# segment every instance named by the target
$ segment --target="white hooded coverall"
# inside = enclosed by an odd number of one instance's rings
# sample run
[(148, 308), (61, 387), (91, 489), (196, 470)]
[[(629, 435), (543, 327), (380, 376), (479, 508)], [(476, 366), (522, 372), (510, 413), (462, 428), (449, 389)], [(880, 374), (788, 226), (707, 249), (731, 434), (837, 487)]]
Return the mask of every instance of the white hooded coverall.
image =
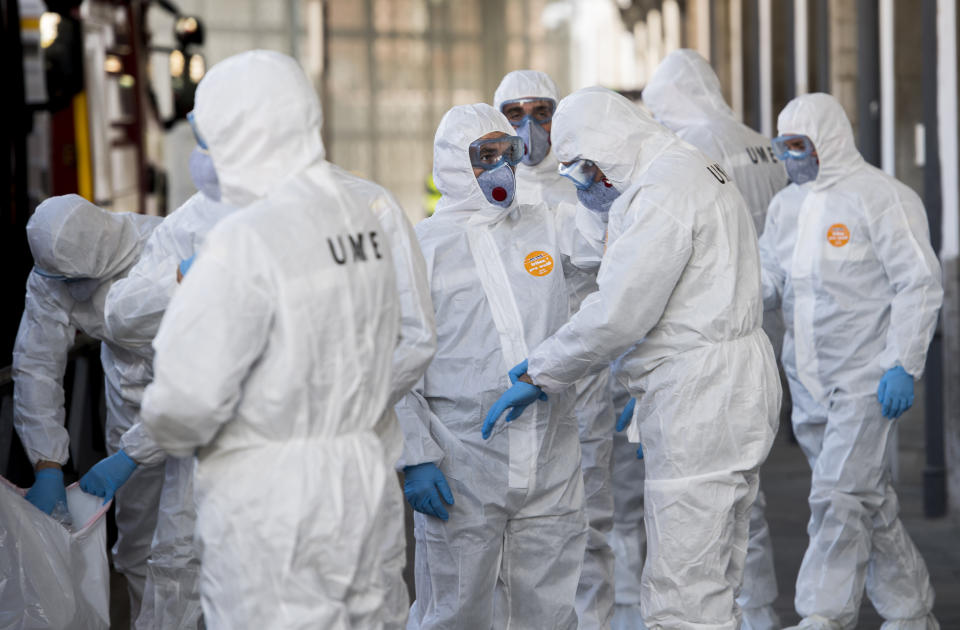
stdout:
[(381, 628), (389, 587), (382, 569), (383, 537), (402, 525), (402, 515), (387, 496), (396, 483), (375, 428), (389, 404), (392, 356), (399, 330), (399, 313), (388, 242), (373, 214), (339, 183), (324, 155), (320, 134), (321, 112), (315, 91), (300, 67), (287, 55), (253, 50), (229, 58), (212, 68), (198, 87), (194, 114), (217, 171), (224, 202), (240, 208), (211, 230), (198, 257), (170, 303), (155, 341), (155, 378), (144, 394), (142, 416), (147, 433), (168, 453), (179, 458), (197, 452), (195, 487), (198, 535), (201, 546), (201, 590), (205, 622), (209, 628)]
[[(581, 466), (584, 483), (585, 508), (589, 530), (585, 557), (578, 587), (576, 606), (581, 630), (609, 627), (614, 605), (614, 559), (608, 539), (612, 529), (613, 501), (611, 482), (612, 431), (615, 420), (610, 391), (609, 370), (604, 370), (583, 379), (576, 384), (575, 412), (579, 428), (581, 451)], [(573, 217), (588, 228), (584, 231), (601, 243), (605, 237), (605, 225), (596, 214), (585, 209), (577, 215), (578, 200), (575, 185), (559, 174), (557, 156), (551, 151), (537, 165), (517, 164), (516, 171), (518, 203), (525, 205), (545, 204), (550, 211), (561, 217)], [(494, 106), (500, 112), (505, 101), (523, 98), (550, 98), (557, 104), (560, 99), (556, 85), (546, 73), (532, 70), (517, 70), (506, 75), (495, 92)], [(571, 268), (566, 275), (572, 313), (577, 311), (584, 297), (596, 291), (596, 268), (585, 270)], [(595, 264), (599, 268), (599, 254)]]
[(642, 584), (642, 611), (647, 628), (738, 628), (738, 611), (734, 600), (742, 579), (750, 508), (757, 494), (758, 470), (774, 440), (781, 392), (772, 347), (760, 328), (762, 309), (756, 235), (744, 200), (720, 167), (669, 132), (623, 97), (603, 88), (585, 88), (563, 99), (553, 119), (553, 146), (560, 160), (592, 159), (621, 194), (610, 210), (608, 243), (598, 277), (599, 291), (588, 297), (568, 323), (529, 354), (529, 376), (549, 394), (569, 388), (577, 379), (624, 354), (618, 375), (638, 402), (630, 438), (643, 444), (645, 456), (645, 520), (648, 544)]
[(889, 477), (890, 439), (896, 423), (884, 417), (876, 394), (884, 373), (898, 364), (915, 379), (921, 377), (943, 296), (940, 266), (930, 244), (928, 226), (921, 201), (910, 188), (866, 163), (857, 151), (849, 121), (837, 99), (825, 94), (808, 94), (792, 100), (778, 116), (779, 134), (804, 134), (812, 140), (820, 161), (817, 179), (803, 187), (789, 186), (772, 201), (761, 243), (765, 307), (781, 305), (787, 326), (783, 359), (794, 402), (792, 419), (796, 435), (811, 465), (809, 543), (798, 577), (795, 603), (804, 627), (834, 630), (854, 628), (864, 590), (885, 622), (882, 628), (928, 630), (939, 626), (931, 614), (934, 596), (925, 564), (898, 517), (899, 505)]
[[(484, 415), (509, 383), (507, 371), (526, 356), (527, 351), (560, 327), (570, 314), (556, 229), (547, 208), (513, 203), (505, 209), (487, 202), (474, 176), (468, 153), (469, 143), (490, 132), (514, 133), (506, 119), (489, 104), (456, 106), (443, 117), (435, 137), (433, 176), (441, 197), (434, 215), (415, 227), (426, 261), (437, 325), (438, 351), (420, 383), (396, 407), (405, 438), (404, 463), (409, 466), (434, 462), (446, 477), (454, 498), (447, 521), (415, 512), (416, 564), (416, 598), (407, 628), (490, 628), (498, 618), (509, 628), (577, 628), (574, 602), (586, 540), (578, 434), (571, 395), (560, 393), (530, 406), (517, 421), (498, 424), (488, 441), (480, 436)], [(498, 577), (503, 582), (502, 598), (494, 600)]]
[[(747, 203), (758, 235), (762, 234), (767, 208), (771, 200), (788, 182), (784, 167), (773, 154), (769, 139), (738, 121), (723, 97), (720, 81), (708, 62), (694, 50), (682, 49), (669, 53), (660, 64), (643, 91), (644, 102), (659, 121), (683, 139), (717, 161), (731, 177)], [(743, 610), (743, 630), (780, 630), (780, 620), (772, 608), (778, 593), (769, 528), (764, 514), (765, 498), (761, 489), (751, 511), (750, 536), (742, 589), (737, 602)], [(777, 310), (764, 312), (764, 327), (776, 352), (780, 352), (784, 325)]]
[[(137, 409), (123, 394), (123, 382), (149, 370), (147, 361), (113, 341), (104, 323), (104, 302), (113, 283), (126, 275), (137, 261), (152, 230), (160, 223), (162, 218), (129, 213), (114, 213), (99, 208), (77, 195), (66, 195), (47, 199), (37, 209), (27, 224), (27, 237), (36, 266), (48, 273), (87, 279), (72, 283), (44, 277), (33, 271), (28, 278), (25, 308), (13, 351), (14, 423), (32, 465), (43, 459), (63, 465), (69, 457), (69, 435), (65, 426), (64, 394), (62, 381), (67, 365), (67, 356), (78, 329), (103, 342), (101, 358), (105, 375), (106, 423), (106, 447), (110, 455), (118, 450), (121, 434), (135, 422)], [(116, 517), (119, 537), (113, 549), (114, 565), (129, 581), (132, 610), (139, 608), (163, 471), (157, 467), (137, 469), (116, 497)]]

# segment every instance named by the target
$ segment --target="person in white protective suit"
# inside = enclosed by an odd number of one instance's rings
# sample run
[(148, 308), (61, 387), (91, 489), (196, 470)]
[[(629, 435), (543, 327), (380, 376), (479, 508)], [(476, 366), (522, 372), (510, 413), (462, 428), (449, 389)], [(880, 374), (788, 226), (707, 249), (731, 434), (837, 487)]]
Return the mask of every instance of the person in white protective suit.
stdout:
[[(114, 284), (107, 296), (105, 307), (105, 321), (108, 332), (115, 342), (144, 357), (147, 369), (127, 377), (122, 383), (124, 394), (139, 409), (144, 390), (153, 378), (153, 350), (151, 344), (168, 304), (177, 288), (177, 265), (195, 255), (210, 229), (235, 209), (219, 201), (219, 187), (208, 153), (197, 147), (190, 156), (190, 174), (199, 191), (162, 222), (148, 240), (141, 258), (126, 277)], [(193, 457), (169, 458), (146, 433), (139, 419), (119, 440), (124, 454), (140, 467), (163, 465), (163, 484), (158, 505), (149, 507), (157, 512), (156, 529), (149, 533), (151, 543), (142, 602), (133, 627), (144, 630), (159, 628), (196, 628), (202, 612), (199, 589), (199, 558), (194, 539), (195, 511), (193, 500)], [(82, 482), (97, 494), (97, 480), (85, 478)], [(97, 464), (88, 474), (95, 476), (99, 468), (110, 465), (109, 459)]]
[[(433, 178), (442, 195), (434, 215), (415, 226), (425, 258), (437, 323), (438, 352), (421, 380), (396, 408), (404, 434), (405, 494), (415, 510), (416, 596), (407, 628), (490, 628), (500, 618), (508, 628), (577, 628), (574, 604), (586, 540), (578, 434), (571, 395), (558, 394), (536, 404), (521, 421), (482, 436), (481, 417), (508, 382), (507, 369), (567, 320), (569, 308), (557, 227), (546, 207), (518, 204), (513, 169), (521, 160), (523, 145), (505, 118), (489, 104), (456, 106), (443, 117), (435, 136)], [(502, 583), (501, 598), (495, 598), (498, 577)]]
[[(586, 514), (589, 527), (586, 552), (577, 593), (576, 606), (580, 629), (608, 627), (613, 612), (614, 598), (614, 558), (607, 539), (612, 530), (613, 502), (611, 478), (612, 428), (614, 416), (610, 392), (609, 371), (603, 371), (577, 382), (575, 411), (579, 428)], [(550, 148), (550, 120), (559, 98), (557, 87), (547, 73), (531, 70), (519, 70), (507, 73), (494, 94), (494, 107), (503, 113), (524, 142), (525, 150), (521, 163), (516, 166), (517, 200), (523, 205), (545, 204), (555, 215), (581, 217), (581, 228), (595, 240), (602, 242), (605, 237), (605, 224), (597, 213), (586, 212), (576, 213), (578, 201), (575, 188), (557, 172), (558, 161)], [(579, 309), (582, 299), (596, 290), (596, 267), (587, 271), (571, 269), (566, 275), (572, 313)], [(594, 263), (598, 269), (601, 250)]]
[(321, 112), (317, 95), (295, 60), (276, 52), (252, 51), (231, 57), (213, 67), (198, 87), (193, 118), (200, 140), (207, 146), (219, 180), (223, 201), (239, 209), (215, 225), (168, 307), (155, 340), (154, 379), (144, 393), (141, 415), (145, 431), (166, 453), (179, 458), (196, 453), (195, 493), (201, 560), (201, 596), (205, 623), (209, 628), (380, 627), (390, 585), (384, 582), (382, 537), (389, 527), (402, 527), (402, 516), (388, 497), (395, 480), (374, 427), (387, 410), (391, 381), (391, 358), (399, 332), (397, 292), (387, 239), (364, 200), (354, 199), (326, 161), (320, 136)]
[(839, 102), (827, 94), (807, 94), (792, 100), (779, 115), (774, 150), (785, 158), (792, 179), (803, 186), (791, 186), (772, 200), (761, 242), (765, 307), (781, 306), (787, 326), (783, 360), (793, 398), (793, 427), (811, 466), (809, 542), (797, 580), (795, 606), (802, 619), (799, 628), (833, 630), (855, 628), (864, 590), (884, 620), (884, 630), (939, 628), (932, 614), (934, 595), (925, 563), (898, 517), (898, 501), (890, 480), (891, 439), (898, 416), (912, 404), (914, 379), (921, 377), (942, 301), (941, 270), (930, 243), (923, 203), (911, 189), (864, 161), (855, 146), (851, 126)]
[(521, 396), (508, 389), (488, 415), (488, 422), (508, 406), (514, 414), (541, 390), (549, 395), (564, 391), (584, 375), (622, 356), (618, 374), (637, 401), (631, 438), (643, 444), (646, 473), (644, 489), (647, 554), (642, 580), (642, 613), (647, 628), (738, 628), (740, 621), (735, 598), (741, 582), (747, 542), (749, 511), (757, 492), (759, 468), (770, 450), (776, 431), (780, 389), (772, 347), (761, 329), (762, 308), (756, 235), (745, 202), (721, 167), (668, 131), (624, 97), (603, 88), (585, 88), (563, 99), (554, 116), (552, 134), (554, 150), (588, 207), (612, 188), (617, 195), (610, 208), (608, 241), (598, 277), (599, 289), (561, 329), (530, 351), (527, 362), (511, 370), (518, 380), (533, 385), (534, 392)]
[[(134, 422), (136, 413), (121, 397), (122, 381), (130, 374), (148, 369), (143, 360), (111, 340), (104, 323), (104, 301), (112, 285), (127, 274), (139, 257), (152, 230), (162, 221), (159, 217), (105, 211), (75, 194), (53, 197), (41, 203), (27, 224), (27, 239), (36, 264), (27, 282), (25, 307), (13, 351), (14, 423), (28, 457), (37, 470), (37, 480), (26, 498), (49, 514), (58, 502), (66, 502), (61, 466), (69, 459), (69, 436), (65, 426), (63, 379), (69, 351), (78, 330), (102, 341), (101, 358), (105, 375), (106, 425), (106, 446), (109, 453), (117, 452), (121, 435)], [(126, 576), (130, 586), (131, 606), (137, 608), (142, 590), (150, 535), (156, 519), (156, 504), (163, 472), (156, 469), (143, 469), (130, 478), (130, 491), (117, 496), (116, 514), (119, 536), (113, 551), (115, 567)]]
[[(762, 234), (767, 208), (773, 196), (788, 183), (783, 165), (774, 155), (767, 138), (738, 121), (723, 97), (720, 81), (708, 62), (694, 50), (681, 49), (669, 53), (660, 64), (643, 91), (643, 100), (659, 122), (718, 162), (731, 177), (747, 203), (758, 235)], [(773, 547), (764, 511), (766, 501), (761, 489), (751, 511), (750, 534), (743, 584), (738, 603), (742, 609), (744, 630), (780, 630), (780, 620), (773, 608), (778, 592), (773, 557)], [(770, 338), (776, 353), (780, 351), (784, 323), (776, 310), (764, 313), (764, 329)]]

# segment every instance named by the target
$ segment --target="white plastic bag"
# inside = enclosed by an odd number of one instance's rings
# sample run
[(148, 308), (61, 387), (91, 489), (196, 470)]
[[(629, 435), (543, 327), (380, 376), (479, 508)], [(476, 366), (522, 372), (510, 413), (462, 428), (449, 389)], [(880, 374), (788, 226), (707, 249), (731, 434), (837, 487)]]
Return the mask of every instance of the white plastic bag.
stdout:
[(110, 504), (102, 505), (102, 498), (84, 493), (76, 483), (66, 488), (68, 506), (75, 528), (71, 531), (23, 499), (26, 490), (16, 487), (0, 476), (0, 630), (68, 629), (93, 630), (109, 628), (109, 570), (106, 552), (106, 513)]

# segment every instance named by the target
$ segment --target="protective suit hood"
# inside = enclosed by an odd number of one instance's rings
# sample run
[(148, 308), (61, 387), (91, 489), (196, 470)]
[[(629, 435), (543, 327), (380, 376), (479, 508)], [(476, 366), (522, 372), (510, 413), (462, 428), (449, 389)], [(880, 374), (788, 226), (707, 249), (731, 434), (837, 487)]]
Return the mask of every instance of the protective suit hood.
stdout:
[(720, 115), (736, 118), (723, 97), (720, 81), (709, 63), (695, 51), (687, 49), (678, 49), (665, 56), (642, 93), (644, 103), (648, 106), (656, 118), (672, 130), (706, 122)]
[(522, 98), (549, 98), (559, 102), (559, 92), (555, 83), (546, 73), (533, 70), (516, 70), (505, 75), (495, 92), (494, 99), (494, 106), (499, 112), (504, 102)]
[(436, 213), (460, 210), (480, 211), (494, 215), (507, 214), (517, 205), (516, 196), (510, 206), (505, 208), (490, 203), (484, 195), (473, 172), (469, 155), (469, 145), (481, 136), (498, 130), (512, 136), (516, 135), (511, 125), (501, 113), (486, 103), (475, 104), (455, 106), (444, 115), (436, 132), (434, 144), (433, 176), (436, 187), (442, 195), (436, 206)]
[(597, 164), (607, 178), (620, 190), (626, 190), (631, 182), (649, 166), (655, 157), (676, 140), (675, 136), (645, 112), (621, 95), (603, 87), (588, 87), (572, 93), (560, 102), (554, 115), (551, 133), (553, 148), (560, 163), (582, 158), (591, 160)]
[(316, 92), (298, 63), (288, 56), (273, 51), (255, 50), (235, 55), (215, 65), (197, 87), (194, 120), (200, 134), (207, 145), (219, 180), (223, 201), (237, 207), (246, 206), (266, 194), (268, 190), (326, 156), (321, 138), (322, 112)]
[(819, 171), (817, 179), (812, 182), (812, 190), (821, 190), (830, 186), (866, 164), (855, 145), (851, 125), (841, 105), (833, 96), (822, 93), (814, 93), (800, 96), (789, 102), (778, 117), (778, 134), (782, 135), (790, 133), (807, 135), (813, 142), (819, 158)]
[(146, 235), (140, 225), (151, 218), (131, 213), (115, 213), (101, 209), (78, 195), (70, 194), (47, 199), (38, 206), (26, 227), (28, 243), (36, 265), (47, 272), (75, 278), (103, 279), (112, 277), (135, 263)]

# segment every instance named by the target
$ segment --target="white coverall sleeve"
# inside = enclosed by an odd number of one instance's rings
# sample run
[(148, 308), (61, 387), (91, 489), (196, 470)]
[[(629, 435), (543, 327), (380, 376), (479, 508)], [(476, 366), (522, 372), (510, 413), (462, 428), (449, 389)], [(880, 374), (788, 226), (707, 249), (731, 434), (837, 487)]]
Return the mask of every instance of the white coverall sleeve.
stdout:
[(401, 318), (399, 339), (393, 355), (393, 372), (389, 405), (395, 405), (416, 384), (433, 358), (437, 344), (433, 306), (426, 274), (425, 262), (413, 229), (402, 208), (388, 196), (377, 201), (384, 206), (373, 209), (384, 231), (391, 239), (391, 252), (396, 275)]
[(154, 382), (146, 389), (141, 410), (142, 423), (149, 434), (170, 456), (184, 457), (211, 441), (221, 426), (231, 418), (242, 394), (243, 385), (252, 366), (261, 355), (270, 331), (275, 299), (268, 280), (269, 261), (262, 254), (265, 249), (250, 227), (237, 224), (220, 224), (209, 236), (202, 252), (174, 296), (155, 339)]
[(641, 193), (632, 201), (626, 220), (634, 219), (606, 250), (598, 277), (599, 291), (587, 297), (579, 310), (563, 327), (533, 350), (528, 359), (528, 372), (533, 381), (548, 393), (558, 393), (573, 385), (581, 377), (606, 366), (644, 337), (657, 324), (692, 253), (692, 228), (679, 221), (669, 210), (644, 199)]
[(778, 259), (776, 249), (779, 236), (778, 211), (778, 204), (775, 197), (771, 202), (767, 213), (763, 232), (759, 239), (759, 250), (761, 265), (761, 281), (764, 310), (775, 310), (781, 305), (785, 281), (785, 275)]
[[(151, 343), (158, 331), (161, 321), (176, 288), (176, 270), (180, 261), (192, 254), (192, 239), (186, 239), (184, 234), (176, 235), (173, 221), (165, 220), (152, 233), (139, 260), (127, 276), (114, 283), (107, 296), (105, 306), (105, 323), (108, 333), (116, 343), (133, 348)], [(127, 455), (139, 464), (148, 465), (158, 464), (166, 458), (166, 454), (138, 421), (121, 437), (121, 447)]]
[(63, 379), (67, 363), (69, 349), (75, 340), (76, 330), (70, 323), (68, 313), (50, 294), (46, 285), (51, 282), (31, 273), (27, 283), (26, 301), (13, 352), (12, 374), (14, 382), (14, 424), (31, 464), (42, 460), (65, 464), (69, 457), (69, 435), (64, 425), (65, 419)]
[(163, 462), (168, 455), (156, 442), (145, 428), (142, 421), (138, 421), (121, 436), (120, 447), (127, 455), (137, 463), (143, 465), (154, 465)]
[(434, 439), (431, 432), (432, 424), (440, 422), (429, 406), (423, 394), (423, 383), (422, 378), (417, 385), (404, 396), (394, 409), (403, 432), (404, 444), (403, 453), (397, 464), (397, 469), (401, 471), (404, 467), (427, 463), (439, 464), (444, 459), (444, 452)]
[(176, 287), (176, 267), (182, 259), (175, 236), (165, 220), (151, 235), (138, 262), (125, 277), (114, 283), (107, 296), (105, 304), (105, 324), (109, 337), (113, 342), (126, 347), (133, 348), (151, 343), (157, 333), (164, 313)]
[(920, 378), (924, 371), (927, 350), (936, 327), (938, 314), (943, 298), (940, 264), (931, 247), (926, 217), (919, 199), (901, 198), (898, 202), (872, 220), (870, 227), (872, 244), (895, 294), (890, 307), (890, 324), (887, 332), (886, 347), (876, 362), (886, 370), (899, 363), (913, 378)]
[[(423, 295), (430, 309), (429, 318), (433, 339), (430, 357), (411, 388), (404, 392), (394, 408), (403, 436), (403, 451), (396, 465), (397, 471), (407, 467), (430, 462), (438, 464), (443, 460), (444, 452), (432, 436), (431, 425), (439, 420), (432, 411), (424, 395), (424, 384), (423, 373), (433, 356), (436, 346), (436, 335), (433, 306), (429, 286), (431, 258), (424, 259), (419, 243), (415, 241), (416, 252), (420, 253), (418, 257), (422, 263), (424, 286), (417, 291), (426, 291)], [(404, 299), (401, 293), (401, 309), (402, 317), (406, 317)], [(415, 233), (411, 233), (411, 238), (416, 239)], [(393, 383), (398, 384), (396, 374)], [(401, 275), (398, 270), (398, 283)]]

